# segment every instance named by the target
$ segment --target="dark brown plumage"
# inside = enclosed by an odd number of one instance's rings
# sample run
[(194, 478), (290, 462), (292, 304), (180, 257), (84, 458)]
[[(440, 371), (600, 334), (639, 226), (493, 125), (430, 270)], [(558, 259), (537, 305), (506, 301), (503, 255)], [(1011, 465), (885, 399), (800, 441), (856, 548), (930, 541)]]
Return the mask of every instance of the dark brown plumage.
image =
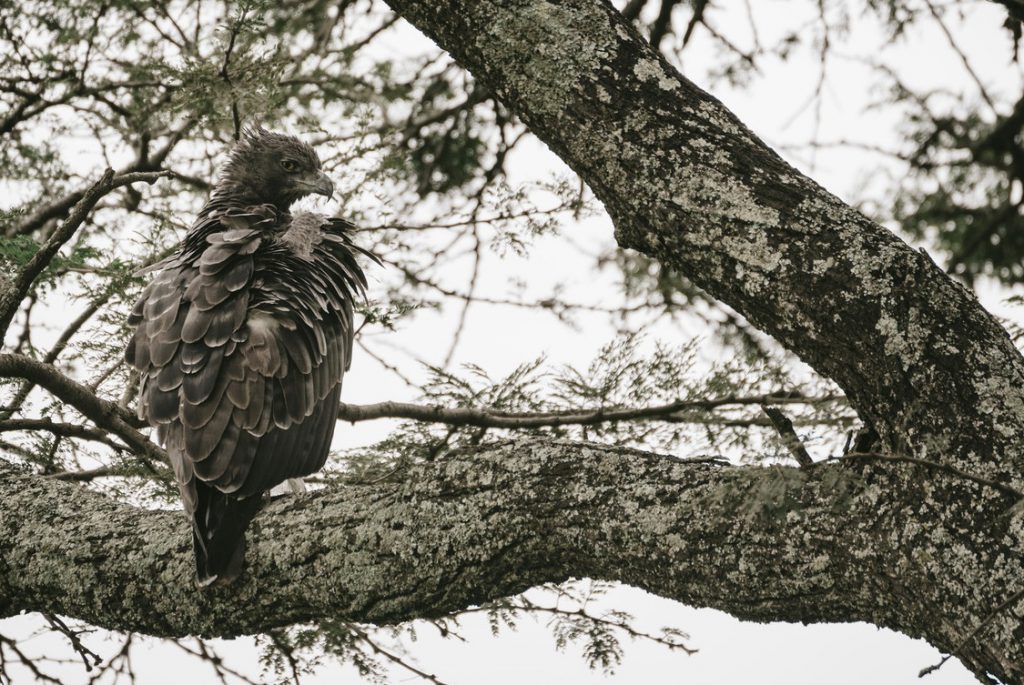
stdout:
[(320, 169), (320, 161), (311, 147), (292, 137), (257, 128), (248, 130), (231, 154), (215, 190), (188, 233), (179, 251), (155, 267), (159, 270), (135, 306), (128, 323), (137, 327), (126, 349), (126, 360), (141, 373), (138, 414), (154, 426), (170, 457), (187, 513), (192, 519), (197, 579), (201, 585), (228, 583), (240, 574), (244, 557), (244, 532), (260, 505), (262, 493), (289, 478), (306, 476), (324, 465), (335, 427), (343, 375), (350, 365), (353, 336), (353, 298), (361, 295), (367, 283), (354, 255), (367, 253), (350, 242), (348, 222), (310, 213), (290, 214), (291, 203), (309, 193), (331, 194), (333, 187)]

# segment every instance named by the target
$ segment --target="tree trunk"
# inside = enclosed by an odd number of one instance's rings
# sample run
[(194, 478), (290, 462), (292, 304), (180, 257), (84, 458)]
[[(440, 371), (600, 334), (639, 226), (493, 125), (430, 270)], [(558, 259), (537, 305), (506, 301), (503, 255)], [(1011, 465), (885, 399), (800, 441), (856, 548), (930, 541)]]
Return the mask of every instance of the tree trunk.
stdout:
[[(915, 251), (785, 163), (718, 102), (675, 71), (605, 0), (387, 0), (392, 7), (437, 42), (493, 92), (590, 185), (615, 222), (618, 244), (658, 258), (737, 310), (844, 389), (862, 417), (876, 429), (889, 453), (909, 454), (1024, 490), (1024, 361), (1005, 332), (967, 289), (949, 279), (924, 252)], [(978, 507), (974, 529), (998, 530), (1007, 556), (976, 541), (965, 545), (975, 563), (991, 569), (987, 584), (994, 593), (968, 618), (955, 595), (933, 608), (946, 618), (904, 630), (943, 645), (935, 627), (949, 621), (963, 636), (1022, 587), (1020, 516), (1009, 522), (1006, 497), (965, 492), (962, 499), (927, 498), (912, 527), (940, 530), (956, 509)], [(1024, 669), (1020, 648), (1024, 628), (1007, 608), (971, 643), (1001, 644), (985, 656), (961, 655), (980, 675), (984, 670), (1021, 680)], [(887, 542), (912, 559), (920, 542), (906, 530), (891, 530)], [(936, 576), (959, 575), (961, 559), (946, 556), (929, 560)], [(905, 492), (886, 493), (886, 506), (903, 508), (908, 517), (918, 504)], [(897, 567), (879, 571), (879, 580), (905, 571)], [(918, 475), (926, 485), (935, 471)]]

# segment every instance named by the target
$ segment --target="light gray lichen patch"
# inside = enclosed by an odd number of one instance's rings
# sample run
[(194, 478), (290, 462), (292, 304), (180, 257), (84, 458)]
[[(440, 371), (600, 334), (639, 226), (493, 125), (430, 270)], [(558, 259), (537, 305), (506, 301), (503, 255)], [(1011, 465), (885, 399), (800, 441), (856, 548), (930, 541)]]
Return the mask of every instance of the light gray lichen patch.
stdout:
[(897, 271), (889, 261), (891, 257), (898, 256), (888, 253), (885, 248), (877, 249), (869, 249), (862, 236), (853, 230), (848, 237), (848, 249), (843, 252), (850, 265), (850, 272), (858, 279), (858, 287), (862, 290), (864, 295), (872, 296), (880, 299), (892, 297), (894, 289), (891, 275)]
[(813, 260), (811, 270), (812, 274), (820, 276), (824, 274), (835, 265), (835, 261), (831, 256), (826, 258)]
[(1021, 427), (1024, 423), (1024, 398), (1021, 386), (1012, 378), (997, 372), (1000, 367), (983, 365), (984, 372), (976, 374), (972, 384), (979, 401), (979, 410), (992, 418), (992, 428), (1004, 438), (1013, 438), (1021, 434)]
[(666, 190), (672, 203), (687, 211), (764, 226), (778, 226), (780, 218), (778, 210), (760, 203), (753, 192), (733, 176), (724, 174), (711, 167), (694, 165), (685, 172), (674, 175), (673, 182)]
[(656, 81), (658, 85), (662, 90), (671, 91), (679, 87), (677, 80), (667, 73), (660, 62), (655, 59), (644, 57), (637, 61), (633, 69), (634, 75), (642, 81)]
[(725, 109), (720, 105), (706, 101), (701, 101), (698, 106), (699, 113), (698, 116), (702, 119), (708, 122), (723, 133), (729, 135), (743, 135), (743, 131), (737, 126), (735, 121), (725, 115)]
[(879, 318), (875, 327), (883, 339), (883, 344), (886, 354), (902, 359), (904, 358), (905, 341), (901, 330), (897, 321), (884, 312)]
[[(525, 3), (514, 12), (498, 12), (487, 30), (477, 37), (476, 45), (495, 64), (508, 63), (522, 66), (506, 74), (505, 82), (531, 102), (534, 113), (558, 116), (564, 114), (567, 92), (579, 92), (593, 81), (593, 73), (607, 73), (603, 66), (612, 61), (619, 43), (610, 36), (600, 14), (568, 3)], [(517, 36), (516, 40), (508, 40), (507, 36)]]

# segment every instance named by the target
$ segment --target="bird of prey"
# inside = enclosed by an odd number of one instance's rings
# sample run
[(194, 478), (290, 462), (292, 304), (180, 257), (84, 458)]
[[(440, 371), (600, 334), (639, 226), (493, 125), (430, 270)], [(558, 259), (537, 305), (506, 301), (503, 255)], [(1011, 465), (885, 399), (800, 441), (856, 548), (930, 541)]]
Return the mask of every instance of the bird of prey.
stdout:
[(353, 339), (353, 299), (362, 296), (367, 283), (355, 255), (374, 257), (351, 242), (349, 222), (312, 213), (290, 213), (293, 202), (309, 194), (333, 195), (333, 186), (313, 148), (293, 137), (256, 127), (246, 130), (222, 169), (216, 186), (177, 251), (152, 269), (158, 272), (145, 289), (127, 321), (136, 328), (126, 350), (126, 361), (140, 372), (138, 415), (153, 426), (171, 461), (186, 512), (191, 518), (198, 585), (228, 584), (242, 572), (246, 528), (259, 509), (263, 493), (285, 480), (314, 473), (324, 465), (336, 424), (343, 374), (350, 367)]

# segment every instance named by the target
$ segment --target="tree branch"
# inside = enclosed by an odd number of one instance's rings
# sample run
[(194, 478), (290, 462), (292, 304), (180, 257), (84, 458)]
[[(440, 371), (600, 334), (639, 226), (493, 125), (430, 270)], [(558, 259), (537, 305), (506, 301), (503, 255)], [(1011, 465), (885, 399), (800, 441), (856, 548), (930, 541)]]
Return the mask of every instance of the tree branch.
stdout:
[(968, 480), (993, 489), (1011, 497), (1018, 501), (1024, 500), (1024, 492), (1019, 491), (1008, 485), (991, 479), (981, 477), (946, 464), (922, 458), (902, 455), (889, 455), (872, 452), (849, 452), (838, 459), (855, 459), (896, 462), (914, 464), (933, 469), (938, 469), (963, 479)]
[(73, 206), (69, 215), (40, 248), (24, 267), (15, 275), (7, 289), (0, 297), (0, 336), (6, 333), (21, 301), (22, 301), (34, 281), (56, 255), (62, 246), (72, 237), (88, 216), (97, 202), (112, 190), (139, 182), (153, 183), (159, 178), (171, 175), (170, 171), (142, 172), (134, 172), (115, 176), (113, 169), (108, 169), (101, 178), (89, 188)]
[(107, 432), (96, 428), (79, 424), (55, 422), (48, 418), (22, 418), (0, 420), (0, 432), (15, 431), (46, 431), (54, 435), (65, 437), (79, 438), (99, 442), (118, 450), (125, 450), (126, 446), (118, 443), (111, 438)]
[(801, 467), (813, 465), (813, 461), (796, 432), (792, 421), (777, 408), (763, 403), (761, 408), (779, 434), (784, 444)]
[[(268, 504), (250, 529), (246, 572), (235, 585), (210, 591), (194, 588), (188, 524), (178, 512), (141, 510), (78, 486), (0, 466), (0, 617), (27, 610), (71, 616), (102, 627), (166, 636), (231, 636), (321, 619), (383, 624), (421, 617), (435, 617), (570, 577), (615, 579), (694, 606), (712, 606), (752, 620), (831, 621), (867, 620), (927, 639), (949, 652), (1015, 590), (1024, 564), (993, 525), (964, 537), (978, 517), (1005, 510), (1006, 498), (944, 473), (922, 484), (916, 464), (841, 462), (808, 469), (723, 466), (706, 460), (684, 461), (617, 447), (544, 440), (524, 440), (488, 445), (414, 467), (391, 482), (333, 488)], [(1024, 659), (1019, 625), (994, 621), (970, 649), (996, 651), (1012, 664)], [(944, 502), (944, 519), (937, 527), (928, 508), (904, 509), (900, 498), (929, 494)], [(931, 562), (908, 562), (908, 549), (920, 560), (956, 557), (957, 573), (940, 573)], [(966, 538), (975, 542), (969, 555), (958, 552)]]
[(483, 408), (450, 408), (389, 401), (367, 405), (340, 404), (338, 419), (352, 423), (385, 418), (400, 418), (459, 426), (514, 429), (549, 427), (569, 425), (593, 425), (610, 422), (676, 418), (682, 412), (698, 410), (711, 410), (725, 406), (761, 405), (766, 403), (781, 404), (820, 404), (843, 401), (842, 395), (829, 395), (818, 397), (808, 397), (795, 393), (789, 394), (746, 396), (731, 395), (715, 398), (683, 400), (657, 406), (637, 408), (597, 408), (544, 412), (512, 412)]
[(889, 451), (904, 451), (908, 440), (925, 445), (956, 467), (1024, 485), (1024, 361), (996, 320), (961, 286), (949, 279), (930, 259), (846, 205), (781, 159), (719, 102), (679, 74), (609, 3), (598, 0), (515, 0), (388, 0), (388, 4), (447, 50), (587, 182), (614, 220), (618, 244), (657, 258), (731, 306), (841, 387), (859, 414), (874, 427)]
[(138, 455), (152, 462), (169, 463), (166, 455), (162, 449), (153, 443), (135, 428), (142, 424), (132, 413), (116, 404), (98, 397), (86, 387), (67, 377), (54, 367), (17, 354), (0, 354), (0, 377), (12, 377), (23, 378), (46, 389), (57, 398), (73, 407), (100, 428), (117, 435)]
[[(29, 234), (44, 226), (49, 221), (64, 216), (86, 197), (97, 186), (95, 184), (86, 189), (74, 191), (63, 197), (37, 210), (18, 225), (9, 227), (5, 232), (8, 236)], [(169, 170), (157, 171), (144, 169), (159, 164), (166, 156), (170, 149), (180, 140), (181, 131), (171, 133), (168, 145), (155, 153), (151, 158), (137, 162), (114, 176), (110, 190), (137, 182), (153, 183), (158, 177), (175, 175)]]

